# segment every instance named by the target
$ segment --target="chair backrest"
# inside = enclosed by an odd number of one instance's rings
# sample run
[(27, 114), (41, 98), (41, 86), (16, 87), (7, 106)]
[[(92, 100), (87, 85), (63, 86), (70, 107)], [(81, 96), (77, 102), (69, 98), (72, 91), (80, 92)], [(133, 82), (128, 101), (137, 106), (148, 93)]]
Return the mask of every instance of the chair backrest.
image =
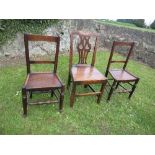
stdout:
[[(87, 64), (87, 58), (88, 54), (91, 50), (92, 49), (93, 49), (93, 53), (91, 65), (94, 66), (96, 57), (96, 53), (98, 40), (98, 35), (96, 34), (90, 33), (86, 33), (79, 31), (75, 31), (70, 34), (70, 57), (69, 66), (70, 70), (73, 62), (73, 52), (74, 48), (73, 47), (74, 40), (77, 36), (79, 40), (78, 39), (77, 46), (76, 45), (79, 56), (79, 59), (78, 64)], [(93, 43), (90, 43), (90, 39), (93, 38), (95, 39), (94, 48), (92, 48)]]
[[(110, 68), (111, 63), (124, 63), (123, 68), (124, 70), (126, 68), (129, 58), (133, 50), (134, 44), (134, 42), (126, 42), (114, 41), (112, 47), (108, 63), (105, 75), (107, 76)], [(129, 47), (127, 55), (125, 60), (119, 60), (121, 61), (117, 60), (113, 60), (113, 58), (112, 60), (114, 52), (116, 48), (117, 47), (121, 47), (122, 46)]]
[[(58, 58), (59, 51), (60, 41), (60, 37), (51, 36), (35, 35), (28, 34), (24, 34), (24, 38), (25, 50), (26, 61), (27, 69), (27, 73), (28, 75), (31, 71), (31, 67), (30, 69), (31, 64), (54, 64), (54, 72), (55, 74), (57, 70)], [(34, 61), (30, 60), (29, 51), (29, 41), (38, 41), (53, 42), (56, 44), (56, 48), (55, 57), (53, 61)]]

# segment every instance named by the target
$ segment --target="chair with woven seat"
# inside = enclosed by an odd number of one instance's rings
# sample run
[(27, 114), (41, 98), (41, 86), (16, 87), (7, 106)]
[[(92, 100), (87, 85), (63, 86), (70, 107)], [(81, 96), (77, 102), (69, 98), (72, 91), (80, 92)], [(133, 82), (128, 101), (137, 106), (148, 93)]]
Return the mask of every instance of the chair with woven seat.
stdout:
[[(32, 98), (32, 93), (39, 92), (39, 93), (44, 92), (50, 92), (52, 97), (54, 94), (55, 96), (58, 99), (56, 100), (52, 100), (37, 102), (34, 104), (51, 103), (59, 103), (59, 108), (60, 112), (61, 112), (63, 108), (64, 90), (64, 85), (59, 78), (57, 74), (57, 70), (58, 58), (60, 41), (60, 37), (51, 36), (33, 35), (28, 34), (24, 34), (25, 51), (27, 70), (27, 76), (26, 80), (22, 89), (22, 98), (24, 115), (27, 115), (27, 111), (28, 101), (29, 98)], [(43, 61), (39, 60), (39, 61), (30, 60), (29, 51), (29, 43), (30, 41), (34, 42), (35, 41), (41, 41), (48, 42), (52, 43), (52, 42), (56, 45), (56, 49), (54, 61)], [(32, 72), (31, 69), (31, 64), (54, 64), (54, 71), (52, 72)], [(57, 90), (60, 96), (60, 97), (57, 96), (55, 92)]]
[[(109, 92), (107, 100), (111, 100), (110, 99), (114, 90), (116, 90), (119, 86), (123, 89), (119, 91), (116, 92), (123, 93), (129, 93), (129, 99), (130, 99), (135, 90), (137, 84), (139, 80), (139, 78), (127, 71), (126, 68), (129, 58), (133, 50), (134, 46), (134, 42), (124, 42), (114, 41), (112, 47), (108, 63), (105, 75), (107, 77), (109, 73), (111, 76), (113, 78), (108, 80), (113, 80), (112, 86), (108, 81), (109, 86), (111, 87)], [(126, 58), (126, 60), (120, 60), (122, 61), (116, 60), (112, 60), (114, 52), (116, 48), (117, 47), (128, 47), (128, 52)], [(124, 64), (122, 69), (110, 69), (110, 67), (112, 63), (122, 63)], [(130, 90), (126, 88), (121, 84), (124, 83), (125, 83), (131, 86), (132, 88)]]
[[(73, 107), (75, 97), (80, 96), (84, 96), (93, 95), (97, 96), (97, 102), (99, 103), (104, 90), (104, 86), (106, 85), (107, 79), (107, 78), (94, 67), (96, 54), (97, 46), (98, 36), (94, 34), (88, 33), (87, 34), (79, 31), (75, 31), (77, 32), (72, 32), (70, 35), (70, 43), (71, 41), (70, 48), (70, 55), (69, 68), (69, 72), (67, 88), (69, 88), (71, 81), (73, 85), (70, 98), (70, 107)], [(78, 41), (75, 43), (79, 57), (79, 59), (78, 64), (73, 64), (73, 49), (74, 51), (73, 46), (74, 41), (78, 38)], [(79, 85), (84, 85), (84, 87), (89, 87), (92, 91), (93, 92), (83, 93), (76, 93), (76, 86)], [(93, 53), (92, 60), (91, 64), (87, 64), (87, 56), (91, 49), (93, 49)], [(101, 88), (100, 91), (96, 91), (92, 88), (91, 84), (101, 84)], [(95, 43), (93, 47), (92, 45), (94, 44), (90, 43), (91, 36), (95, 38)]]

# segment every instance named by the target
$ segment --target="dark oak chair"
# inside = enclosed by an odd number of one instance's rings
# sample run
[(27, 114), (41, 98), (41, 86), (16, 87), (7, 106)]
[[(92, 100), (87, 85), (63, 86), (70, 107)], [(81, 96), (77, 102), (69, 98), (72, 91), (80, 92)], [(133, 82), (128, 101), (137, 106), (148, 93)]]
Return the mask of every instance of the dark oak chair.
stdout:
[[(56, 100), (43, 101), (34, 103), (33, 104), (53, 103), (59, 103), (59, 108), (60, 112), (61, 112), (63, 108), (64, 90), (64, 85), (59, 78), (56, 72), (57, 72), (58, 57), (59, 51), (60, 38), (59, 37), (49, 36), (36, 35), (24, 34), (25, 51), (27, 70), (27, 76), (26, 80), (22, 89), (22, 98), (24, 115), (27, 115), (27, 113), (28, 99), (32, 98), (32, 93), (39, 92), (39, 93), (44, 92), (50, 92), (52, 97), (52, 95), (55, 95), (56, 99)], [(31, 41), (36, 41), (52, 42), (56, 44), (56, 49), (54, 61), (36, 61), (30, 60), (29, 51), (29, 42)], [(54, 70), (50, 72), (32, 72), (31, 69), (31, 64), (54, 64)], [(55, 93), (56, 89), (60, 97)]]
[[(70, 35), (70, 55), (69, 68), (69, 72), (67, 88), (69, 88), (71, 81), (73, 85), (70, 98), (70, 107), (73, 107), (75, 97), (80, 96), (84, 96), (93, 95), (97, 96), (97, 103), (99, 103), (104, 90), (104, 86), (106, 85), (107, 79), (107, 78), (94, 67), (96, 55), (97, 45), (98, 40), (98, 36), (94, 34), (88, 34), (78, 31), (74, 32), (73, 31)], [(92, 90), (92, 92), (86, 93), (76, 93), (76, 86), (78, 85), (84, 85), (84, 87), (88, 87), (87, 86)], [(73, 43), (74, 45), (76, 44), (77, 45), (76, 47), (78, 52), (79, 58), (78, 64), (73, 64)], [(87, 64), (87, 58), (88, 54), (91, 50), (92, 49), (93, 49), (93, 53), (92, 60), (91, 64)], [(90, 84), (101, 84), (101, 88), (100, 91), (95, 91)], [(91, 42), (90, 41), (91, 37), (94, 37), (95, 39), (95, 43), (93, 47)], [(74, 44), (74, 40), (76, 40), (78, 37), (78, 41)]]
[[(105, 75), (107, 77), (109, 73), (111, 75), (112, 79), (108, 79), (109, 82), (109, 80), (113, 80), (112, 86), (108, 81), (108, 83), (110, 87), (111, 87), (109, 92), (107, 100), (110, 100), (111, 97), (114, 90), (115, 90), (119, 87), (123, 88), (121, 89), (123, 90), (116, 91), (114, 92), (125, 93), (129, 93), (129, 99), (130, 99), (135, 90), (137, 84), (139, 80), (139, 78), (135, 76), (126, 70), (126, 67), (130, 56), (133, 50), (134, 46), (134, 42), (122, 42), (114, 41), (112, 47), (108, 63)], [(113, 55), (116, 48), (117, 47), (128, 47), (128, 52), (125, 60), (117, 61), (119, 60), (113, 60)], [(110, 67), (112, 63), (122, 63), (124, 64), (122, 69), (110, 69)], [(125, 87), (121, 84), (125, 83), (131, 86), (131, 89), (129, 89)]]

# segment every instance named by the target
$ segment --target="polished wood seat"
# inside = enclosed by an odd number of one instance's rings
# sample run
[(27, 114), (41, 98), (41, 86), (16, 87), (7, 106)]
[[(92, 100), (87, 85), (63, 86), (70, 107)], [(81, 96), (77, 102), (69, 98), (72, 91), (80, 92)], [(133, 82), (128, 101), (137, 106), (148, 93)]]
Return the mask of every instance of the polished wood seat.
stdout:
[(100, 82), (106, 80), (105, 76), (94, 67), (90, 65), (86, 65), (80, 64), (78, 65), (76, 65), (72, 67), (71, 71), (73, 79), (73, 81), (80, 82), (78, 83), (83, 82), (81, 83), (87, 82), (94, 81), (94, 83)]
[(138, 78), (136, 77), (127, 71), (126, 70), (118, 69), (112, 69), (114, 70), (109, 70), (109, 72), (114, 79), (118, 81), (134, 81)]
[[(107, 100), (111, 100), (110, 99), (113, 93), (113, 91), (121, 93), (129, 93), (129, 99), (130, 99), (135, 90), (136, 86), (139, 81), (139, 78), (127, 71), (126, 68), (129, 58), (133, 50), (134, 44), (134, 42), (124, 42), (114, 41), (112, 47), (108, 63), (105, 75), (107, 78), (109, 74), (112, 77), (108, 78), (108, 84), (110, 87), (110, 89)], [(119, 48), (117, 47), (123, 48), (121, 47), (126, 47), (128, 50), (126, 58), (124, 61), (120, 60), (112, 60), (113, 56), (113, 54), (116, 48)], [(119, 69), (112, 69), (110, 68), (112, 63), (124, 63), (123, 68)], [(126, 88), (121, 84), (125, 84), (124, 83), (129, 85), (131, 87), (130, 89), (126, 87)], [(119, 91), (115, 91), (120, 87), (121, 89)], [(114, 83), (110, 84), (110, 80), (114, 81), (112, 82)]]
[[(96, 55), (97, 45), (98, 40), (98, 36), (96, 34), (86, 33), (85, 33), (78, 31), (74, 32), (72, 32), (70, 36), (70, 52), (69, 71), (67, 88), (69, 88), (71, 81), (72, 83), (72, 87), (70, 99), (70, 107), (73, 107), (75, 97), (82, 96), (86, 96), (93, 95), (97, 96), (97, 103), (99, 103), (101, 99), (102, 95), (104, 91), (105, 86), (107, 82), (107, 78), (100, 72), (94, 67)], [(76, 86), (79, 85), (84, 85), (85, 88), (88, 87), (90, 88), (91, 92), (85, 93), (76, 93)], [(78, 41), (74, 44), (77, 44), (75, 45), (77, 49), (79, 57), (78, 63), (73, 63), (73, 51), (75, 51), (75, 48), (73, 48), (74, 40), (77, 39), (78, 37)], [(93, 53), (92, 60), (91, 64), (87, 64), (87, 57), (89, 53), (92, 50)], [(92, 88), (91, 84), (101, 84), (101, 87), (99, 91), (97, 91)], [(94, 44), (90, 41), (94, 36), (95, 39)]]
[[(54, 95), (56, 98), (56, 100), (53, 99), (41, 101), (33, 102), (33, 104), (55, 103), (59, 103), (59, 111), (61, 112), (63, 108), (64, 92), (65, 87), (64, 85), (59, 78), (57, 74), (57, 70), (58, 58), (60, 41), (60, 37), (51, 36), (33, 35), (28, 34), (24, 34), (25, 52), (26, 61), (27, 71), (27, 77), (25, 82), (22, 88), (22, 98), (24, 115), (27, 115), (27, 107), (31, 98), (33, 93), (50, 93), (52, 98)], [(52, 61), (39, 60), (39, 61), (30, 60), (29, 51), (29, 42), (31, 41), (42, 41), (47, 42), (54, 43), (56, 48), (55, 49), (55, 53), (54, 60)], [(32, 72), (31, 69), (31, 65), (33, 64), (53, 64), (54, 66), (54, 70), (49, 72)]]
[(61, 89), (62, 85), (61, 82), (56, 74), (52, 73), (30, 73), (29, 75), (28, 73), (27, 79), (25, 83), (25, 87), (27, 90), (31, 89), (29, 90), (34, 90), (49, 88), (56, 88), (60, 87)]

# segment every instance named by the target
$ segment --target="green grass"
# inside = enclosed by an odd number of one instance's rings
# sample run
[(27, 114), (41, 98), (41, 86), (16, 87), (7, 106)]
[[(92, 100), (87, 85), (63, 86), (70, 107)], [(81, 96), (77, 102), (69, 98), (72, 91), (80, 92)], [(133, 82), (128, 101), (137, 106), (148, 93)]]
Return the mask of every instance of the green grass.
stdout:
[[(141, 78), (137, 88), (134, 94), (129, 101), (127, 94), (117, 94), (113, 95), (110, 102), (106, 102), (107, 93), (104, 93), (100, 105), (96, 104), (96, 97), (93, 96), (87, 97), (76, 98), (73, 110), (69, 106), (69, 92), (66, 88), (65, 94), (64, 105), (64, 112), (61, 114), (57, 111), (58, 107), (57, 105), (47, 105), (29, 106), (28, 115), (25, 119), (23, 116), (21, 97), (21, 88), (24, 82), (26, 75), (26, 69), (25, 65), (5, 67), (0, 69), (0, 134), (155, 134), (155, 70), (141, 63), (130, 60), (127, 68), (135, 74)], [(68, 71), (68, 56), (62, 55), (59, 58), (58, 73), (64, 83), (66, 83), (67, 79)], [(98, 52), (97, 55), (96, 67), (104, 74), (106, 66), (108, 60), (109, 54), (108, 52)], [(115, 55), (116, 58), (120, 58), (120, 55)], [(43, 70), (43, 65), (38, 68)], [(84, 92), (84, 87), (78, 89), (83, 90)], [(50, 68), (49, 66), (46, 68)]]
[(114, 26), (127, 28), (131, 29), (138, 30), (145, 32), (151, 32), (155, 33), (155, 30), (147, 28), (143, 28), (137, 27), (137, 26), (133, 24), (120, 22), (109, 20), (95, 20), (98, 22), (109, 25), (113, 25)]

